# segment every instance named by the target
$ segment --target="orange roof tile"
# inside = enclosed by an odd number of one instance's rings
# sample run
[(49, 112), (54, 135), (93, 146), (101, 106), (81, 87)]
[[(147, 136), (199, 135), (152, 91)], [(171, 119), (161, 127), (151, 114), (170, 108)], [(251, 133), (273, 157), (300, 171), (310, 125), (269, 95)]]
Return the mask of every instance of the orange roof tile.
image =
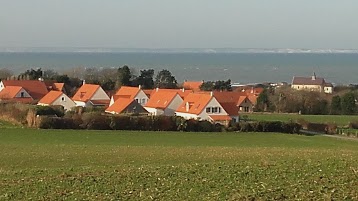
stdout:
[(63, 91), (64, 87), (64, 83), (53, 83), (52, 89), (58, 91)]
[(209, 117), (214, 121), (231, 121), (232, 119), (230, 116), (226, 115), (210, 115)]
[(86, 102), (92, 98), (92, 97), (100, 87), (99, 85), (89, 84), (85, 84), (81, 86), (73, 97), (72, 99), (75, 101), (81, 101)]
[(248, 99), (250, 100), (252, 104), (256, 104), (258, 96), (254, 95), (248, 95)]
[(118, 98), (114, 103), (114, 104), (107, 108), (106, 111), (106, 112), (110, 112), (121, 113), (134, 101), (135, 101), (134, 99), (126, 98)]
[(34, 99), (40, 99), (45, 96), (48, 92), (47, 88), (44, 82), (43, 82), (36, 80), (4, 80), (2, 81), (5, 87), (10, 86), (20, 86), (24, 88), (31, 96)]
[(199, 114), (203, 111), (206, 106), (211, 100), (213, 98), (210, 94), (202, 93), (204, 94), (196, 93), (192, 93), (187, 96), (186, 97), (183, 102), (179, 107), (177, 110), (177, 112), (187, 113), (194, 114)]
[(193, 90), (177, 89), (162, 89), (158, 88), (153, 90), (152, 91), (151, 96), (157, 92), (161, 91), (170, 92), (174, 92), (178, 93), (179, 96), (183, 99), (189, 94), (193, 93)]
[(141, 89), (138, 87), (134, 87), (122, 86), (116, 93), (115, 95), (125, 96), (129, 96), (132, 99), (134, 99), (137, 94), (138, 94)]
[(23, 88), (19, 86), (8, 86), (4, 88), (0, 93), (0, 99), (10, 99), (15, 98), (15, 97)]
[(155, 93), (151, 95), (151, 97), (145, 106), (145, 107), (156, 108), (164, 109), (167, 108), (172, 101), (178, 94), (177, 92), (171, 91), (159, 90), (161, 91), (155, 92)]
[(203, 83), (203, 81), (185, 81), (183, 84), (183, 88), (188, 90), (199, 91), (200, 91), (200, 87)]
[(42, 98), (39, 102), (39, 103), (46, 104), (51, 104), (63, 94), (63, 92), (59, 91), (50, 91), (49, 93)]
[(148, 90), (143, 90), (143, 91), (150, 99), (150, 95), (153, 93), (153, 89), (146, 89)]

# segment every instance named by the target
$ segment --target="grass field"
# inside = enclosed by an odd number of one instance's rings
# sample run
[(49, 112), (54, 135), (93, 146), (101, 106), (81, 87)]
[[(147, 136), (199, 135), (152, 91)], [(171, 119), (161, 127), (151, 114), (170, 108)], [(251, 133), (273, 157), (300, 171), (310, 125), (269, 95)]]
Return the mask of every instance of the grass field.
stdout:
[(277, 121), (285, 121), (303, 119), (309, 122), (316, 123), (335, 123), (339, 126), (346, 126), (351, 122), (358, 122), (358, 116), (356, 115), (309, 115), (289, 114), (260, 114), (256, 113), (258, 114), (248, 114), (248, 118), (251, 120), (256, 120)]
[(358, 142), (328, 138), (321, 136), (307, 136), (261, 133), (177, 133), (106, 131), (86, 131), (38, 130), (9, 128), (0, 130), (0, 200), (118, 200), (255, 200), (294, 200), (298, 199), (307, 200), (329, 199), (344, 200), (358, 200)]

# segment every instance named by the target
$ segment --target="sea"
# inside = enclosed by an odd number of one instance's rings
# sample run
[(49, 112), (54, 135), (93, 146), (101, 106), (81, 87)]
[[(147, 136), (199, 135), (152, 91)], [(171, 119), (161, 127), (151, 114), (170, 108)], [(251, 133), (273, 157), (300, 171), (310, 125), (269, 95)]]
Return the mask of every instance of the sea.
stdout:
[(157, 72), (163, 69), (171, 71), (179, 83), (185, 80), (202, 80), (207, 81), (224, 80), (231, 79), (232, 83), (241, 84), (247, 84), (269, 82), (291, 82), (294, 76), (310, 76), (315, 72), (318, 77), (323, 77), (329, 82), (336, 84), (354, 84), (358, 83), (358, 50), (336, 50), (268, 49), (194, 49), (177, 50), (169, 49), (122, 49), (118, 50), (108, 49), (73, 49), (69, 50), (45, 49), (25, 49), (18, 50), (4, 49), (0, 49), (0, 69), (5, 68), (10, 69), (15, 73), (19, 73), (31, 68), (35, 69), (40, 68), (47, 70), (51, 69), (61, 73), (68, 72), (77, 67), (92, 68), (116, 68), (127, 65), (137, 73), (142, 69), (153, 69)]

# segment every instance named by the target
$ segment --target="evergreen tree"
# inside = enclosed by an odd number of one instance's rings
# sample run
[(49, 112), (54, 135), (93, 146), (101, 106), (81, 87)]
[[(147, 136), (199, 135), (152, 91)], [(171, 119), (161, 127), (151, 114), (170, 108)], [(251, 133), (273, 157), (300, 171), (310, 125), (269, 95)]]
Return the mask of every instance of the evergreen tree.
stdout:
[(177, 81), (170, 71), (164, 69), (159, 72), (158, 73), (155, 80), (155, 87), (162, 88), (174, 89), (178, 87), (177, 85)]
[(118, 76), (117, 81), (116, 83), (117, 87), (125, 86), (129, 86), (131, 85), (131, 81), (132, 75), (131, 71), (128, 66), (125, 65), (125, 66), (118, 68), (118, 72), (117, 70)]
[(342, 113), (348, 115), (346, 114), (351, 114), (355, 113), (356, 109), (355, 98), (354, 94), (351, 92), (345, 93), (342, 97), (341, 101)]

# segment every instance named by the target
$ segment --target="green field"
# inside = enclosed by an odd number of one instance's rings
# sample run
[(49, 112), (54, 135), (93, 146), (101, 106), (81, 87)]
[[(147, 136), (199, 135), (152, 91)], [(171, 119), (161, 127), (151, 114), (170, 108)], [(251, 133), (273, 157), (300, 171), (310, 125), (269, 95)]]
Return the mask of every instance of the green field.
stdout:
[(346, 126), (351, 122), (358, 122), (358, 116), (356, 115), (309, 115), (289, 114), (262, 114), (256, 113), (254, 114), (249, 114), (247, 115), (250, 120), (267, 121), (285, 121), (303, 119), (309, 122), (316, 123), (335, 123), (339, 126)]
[(38, 130), (9, 128), (0, 130), (0, 200), (129, 200), (255, 200), (298, 200), (316, 200), (321, 199), (358, 200), (358, 142), (318, 136), (304, 136), (283, 134), (255, 133), (179, 133), (108, 131), (88, 131)]

